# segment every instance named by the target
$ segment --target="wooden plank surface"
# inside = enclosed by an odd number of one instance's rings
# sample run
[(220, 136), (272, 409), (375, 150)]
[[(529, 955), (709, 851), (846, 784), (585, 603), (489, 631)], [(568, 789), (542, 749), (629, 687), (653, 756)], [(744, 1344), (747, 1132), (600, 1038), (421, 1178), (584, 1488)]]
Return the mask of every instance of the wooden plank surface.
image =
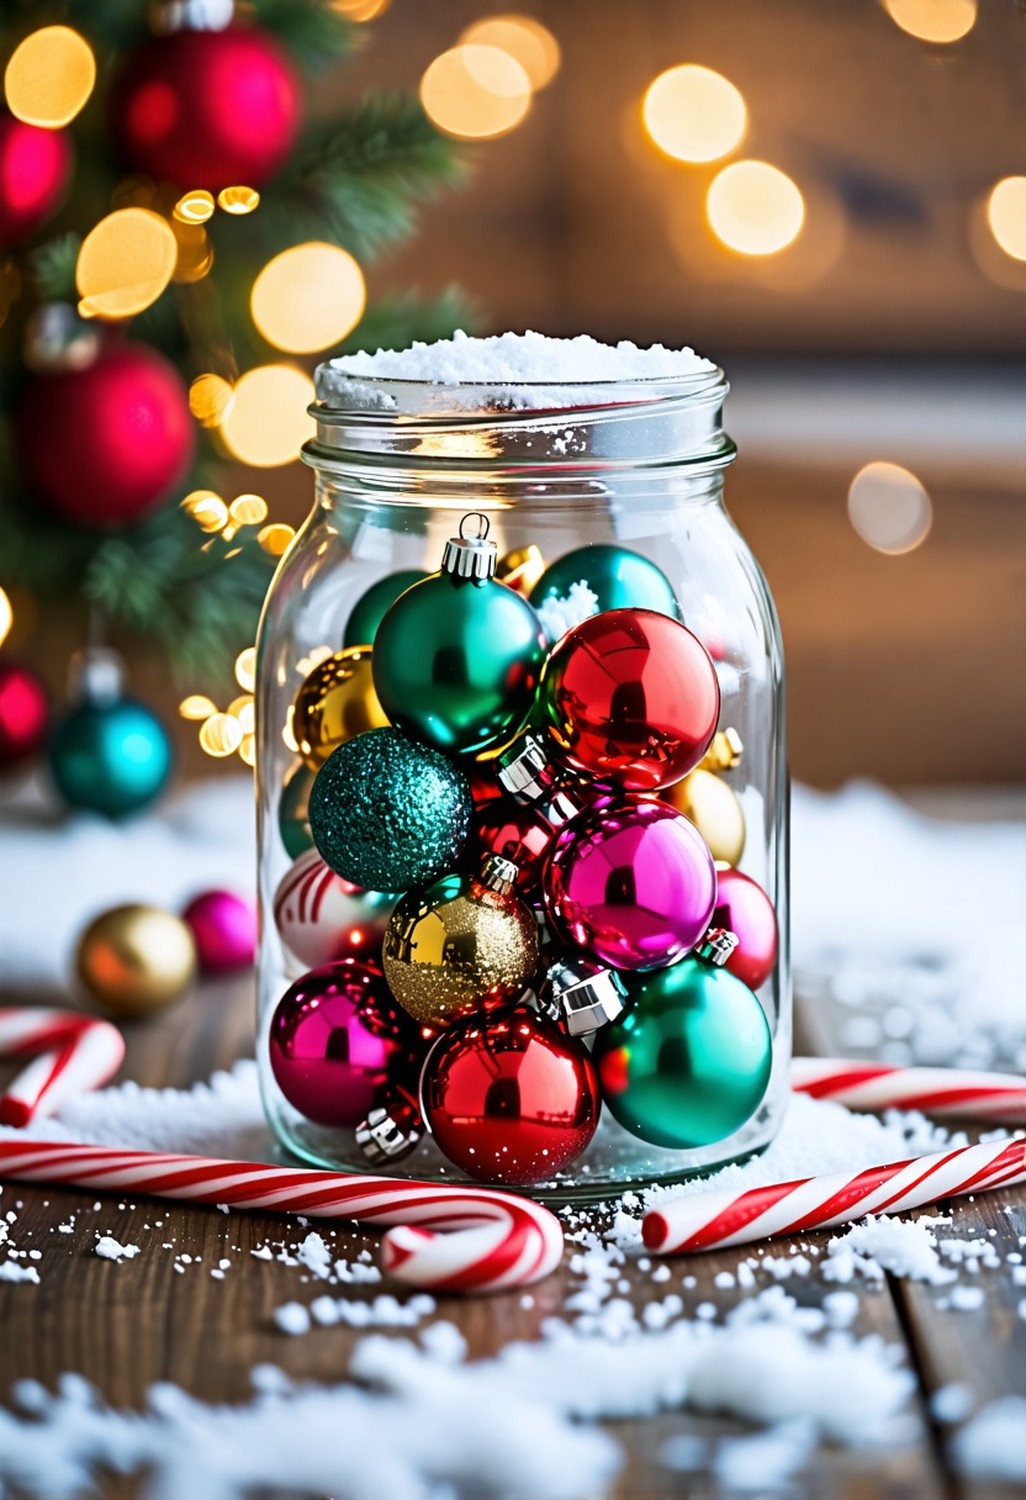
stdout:
[[(0, 1284), (0, 1394), (5, 1400), (15, 1379), (32, 1376), (51, 1389), (66, 1370), (83, 1375), (114, 1405), (140, 1408), (151, 1383), (170, 1380), (208, 1402), (244, 1400), (251, 1392), (249, 1373), (258, 1363), (275, 1363), (297, 1379), (337, 1382), (361, 1333), (336, 1326), (290, 1340), (273, 1325), (273, 1310), (288, 1300), (310, 1301), (324, 1286), (301, 1284), (296, 1268), (251, 1257), (260, 1244), (301, 1238), (293, 1225), (271, 1216), (179, 1207), (126, 1197), (11, 1184), (4, 1189), (0, 1210), (17, 1212), (11, 1238), (21, 1250), (39, 1249), (40, 1286)], [(942, 1434), (929, 1414), (929, 1394), (951, 1381), (966, 1381), (980, 1402), (1016, 1389), (1026, 1395), (1026, 1324), (1017, 1315), (1006, 1275), (983, 1271), (979, 1279), (988, 1296), (979, 1312), (942, 1313), (935, 1306), (943, 1290), (910, 1283), (852, 1284), (861, 1304), (854, 1331), (878, 1334), (886, 1343), (904, 1345), (919, 1382), (908, 1443), (882, 1453), (821, 1449), (800, 1483), (801, 1492), (814, 1497), (960, 1497), (995, 1500), (1012, 1489), (964, 1486), (950, 1473)], [(248, 982), (204, 986), (177, 1008), (129, 1031), (125, 1076), (148, 1085), (187, 1086), (251, 1049), (251, 986)], [(719, 1493), (711, 1473), (675, 1473), (659, 1461), (663, 1443), (686, 1432), (710, 1441), (745, 1430), (738, 1423), (671, 1412), (649, 1421), (609, 1424), (626, 1451), (620, 1494), (626, 1500)], [(469, 1301), (440, 1297), (437, 1316), (457, 1322), (468, 1340), (471, 1357), (488, 1356), (512, 1340), (537, 1338), (543, 1318), (559, 1311), (564, 1295), (577, 1284), (565, 1265), (523, 1305), (520, 1292)], [(714, 1286), (717, 1272), (735, 1270), (748, 1249), (673, 1262), (671, 1281), (656, 1284), (634, 1264), (623, 1270), (635, 1307), (678, 1290), (688, 1313), (705, 1300), (725, 1311), (745, 1293)], [(990, 1237), (1002, 1258), (1026, 1231), (1026, 1194), (1007, 1192), (957, 1210), (957, 1235)], [(91, 1253), (97, 1230), (144, 1248), (136, 1260), (115, 1265)], [(319, 1226), (338, 1257), (375, 1249), (375, 1235)], [(824, 1287), (815, 1275), (789, 1280), (786, 1288), (803, 1303), (817, 1305)], [(375, 1295), (381, 1287), (346, 1287), (346, 1296)], [(222, 1281), (209, 1275), (222, 1258), (231, 1262)], [(684, 1288), (685, 1275), (696, 1276), (696, 1287)]]

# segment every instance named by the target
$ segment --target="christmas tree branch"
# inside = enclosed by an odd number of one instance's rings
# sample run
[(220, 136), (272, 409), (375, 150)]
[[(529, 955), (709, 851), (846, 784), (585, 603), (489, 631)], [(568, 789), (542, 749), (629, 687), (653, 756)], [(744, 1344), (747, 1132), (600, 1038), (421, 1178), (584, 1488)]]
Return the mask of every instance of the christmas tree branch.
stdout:
[(362, 41), (359, 29), (321, 0), (250, 0), (254, 20), (278, 38), (301, 68), (308, 74), (315, 74), (329, 64), (352, 53)]

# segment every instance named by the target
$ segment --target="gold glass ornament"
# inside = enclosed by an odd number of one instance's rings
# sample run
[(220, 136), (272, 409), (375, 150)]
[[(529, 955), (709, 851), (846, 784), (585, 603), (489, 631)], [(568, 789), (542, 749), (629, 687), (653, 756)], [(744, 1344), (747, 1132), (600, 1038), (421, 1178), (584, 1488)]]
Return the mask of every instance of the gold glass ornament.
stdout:
[(736, 866), (743, 852), (746, 835), (744, 814), (737, 796), (724, 780), (699, 766), (682, 780), (666, 790), (664, 796), (697, 827), (708, 845), (715, 860)]
[(389, 722), (380, 704), (374, 686), (371, 667), (371, 649), (367, 646), (354, 646), (334, 654), (318, 664), (307, 676), (296, 697), (292, 725), (293, 733), (304, 761), (312, 769), (318, 769), (339, 745), (370, 729), (386, 727)]
[(497, 563), (495, 575), (499, 580), (527, 597), (546, 569), (545, 559), (537, 546), (533, 543), (507, 552)]
[(112, 908), (94, 919), (82, 934), (76, 952), (75, 967), (79, 979), (96, 1003), (104, 1010), (118, 1018), (138, 1017), (157, 1011), (180, 997), (194, 978), (196, 970), (196, 949), (190, 928), (178, 916), (150, 905), (128, 904)]
[(498, 856), (488, 857), (483, 877), (447, 874), (424, 889), (411, 891), (395, 907), (386, 932), (382, 953), (384, 973), (394, 996), (420, 1024), (442, 1028), (473, 1013), (498, 1007), (519, 996), (535, 974), (539, 951), (538, 927), (532, 912), (511, 890), (516, 867)]
[(743, 745), (739, 733), (731, 727), (716, 733), (705, 755), (696, 769), (717, 772), (734, 769), (740, 764), (743, 753)]

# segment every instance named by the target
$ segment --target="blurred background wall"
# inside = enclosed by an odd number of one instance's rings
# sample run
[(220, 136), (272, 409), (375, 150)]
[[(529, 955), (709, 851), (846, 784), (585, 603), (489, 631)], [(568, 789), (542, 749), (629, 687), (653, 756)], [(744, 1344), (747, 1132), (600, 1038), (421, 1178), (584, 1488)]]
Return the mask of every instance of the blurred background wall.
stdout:
[[(464, 288), (478, 307), (477, 332), (514, 328), (690, 345), (726, 366), (733, 385), (727, 421), (742, 453), (728, 480), (728, 505), (766, 570), (782, 616), (791, 685), (791, 756), (795, 775), (825, 787), (865, 774), (897, 785), (1023, 781), (1026, 754), (1026, 10), (1010, 0), (537, 0), (517, 12), (542, 23), (547, 84), (519, 100), (507, 89), (507, 124), (467, 147), (468, 181), (424, 210), (418, 238), (368, 270), (370, 290)], [(476, 24), (509, 11), (477, 0), (338, 0), (363, 26), (360, 60), (321, 77), (309, 105), (323, 110), (372, 86), (419, 87), (437, 124), (464, 136), (495, 125), (469, 80), (437, 63)], [(307, 472), (292, 466), (237, 473), (239, 490), (260, 490), (274, 519), (298, 523), (312, 496)], [(60, 662), (72, 625), (56, 616), (36, 624), (35, 657)], [(719, 74), (696, 114), (686, 87), (696, 75), (661, 77), (684, 64)], [(743, 161), (767, 162), (777, 173), (721, 175)], [(187, 767), (209, 769), (183, 725)], [(173, 713), (175, 693), (149, 682), (148, 693)]]

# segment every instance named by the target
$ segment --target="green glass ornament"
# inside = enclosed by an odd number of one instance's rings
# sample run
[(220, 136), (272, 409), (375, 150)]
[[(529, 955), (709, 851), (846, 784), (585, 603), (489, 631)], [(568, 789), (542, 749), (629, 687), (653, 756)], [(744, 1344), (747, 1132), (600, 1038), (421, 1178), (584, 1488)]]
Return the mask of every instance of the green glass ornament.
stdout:
[(56, 729), (49, 747), (49, 765), (56, 787), (69, 806), (117, 818), (137, 812), (155, 800), (168, 783), (173, 763), (171, 743), (163, 724), (148, 708), (125, 697), (109, 702), (85, 702), (71, 710)]
[(493, 577), (497, 547), (487, 539), (487, 520), (482, 516), (483, 534), (467, 539), (462, 534), (447, 544), (441, 570), (406, 590), (384, 615), (374, 640), (373, 673), (377, 695), (390, 722), (445, 753), (474, 755), (507, 743), (524, 723), (533, 706), (545, 653), (545, 640), (536, 612), (526, 600)]
[(732, 1135), (755, 1113), (766, 1092), (772, 1067), (772, 1038), (766, 1014), (753, 992), (728, 971), (692, 954), (669, 967), (635, 975), (622, 975), (628, 990), (629, 1008), (617, 1021), (597, 1033), (593, 1059), (599, 1074), (604, 1102), (621, 1125), (643, 1141), (685, 1151), (711, 1145)]
[(290, 859), (294, 860), (314, 846), (309, 819), (309, 802), (314, 780), (315, 772), (301, 762), (294, 766), (284, 782), (278, 808), (278, 823), (281, 840)]
[(662, 571), (649, 559), (628, 549), (613, 544), (592, 544), (566, 553), (548, 567), (530, 593), (531, 603), (537, 608), (549, 599), (566, 598), (573, 583), (584, 582), (598, 598), (597, 612), (620, 608), (645, 608), (683, 621), (680, 606), (669, 581)]
[(317, 773), (310, 798), (310, 824), (315, 844), (325, 862), (346, 880), (365, 890), (399, 892), (428, 882), (455, 866), (467, 841), (473, 804), (469, 784), (463, 774), (437, 751), (412, 741), (393, 728), (384, 728), (363, 733), (339, 746)]
[(350, 615), (344, 633), (343, 648), (374, 644), (377, 630), (385, 613), (393, 603), (406, 589), (426, 578), (428, 574), (423, 570), (409, 569), (394, 572), (383, 577), (368, 588), (356, 602)]

